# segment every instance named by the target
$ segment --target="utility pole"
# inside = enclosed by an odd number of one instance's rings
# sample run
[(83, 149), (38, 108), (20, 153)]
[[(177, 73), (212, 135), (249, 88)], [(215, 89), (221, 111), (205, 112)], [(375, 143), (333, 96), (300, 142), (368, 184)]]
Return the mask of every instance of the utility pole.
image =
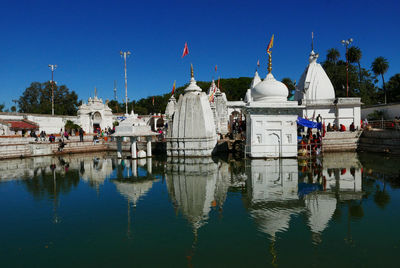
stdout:
[(117, 93), (116, 84), (116, 80), (114, 80), (114, 100), (117, 100)]
[(57, 65), (51, 64), (48, 65), (48, 66), (51, 70), (52, 76), (51, 83), (52, 97), (51, 95), (52, 101), (52, 116), (54, 116), (54, 79), (53, 81), (54, 76), (54, 72), (57, 67)]
[(128, 105), (127, 88), (127, 63), (126, 65), (127, 55), (128, 57), (131, 53), (128, 51), (125, 52), (121, 51), (120, 50), (120, 54), (124, 59), (124, 63), (125, 79), (125, 99), (126, 113), (127, 116), (128, 112)]
[(345, 44), (346, 50), (346, 96), (348, 97), (349, 86), (348, 83), (348, 69), (349, 65), (348, 58), (348, 45), (352, 43), (354, 39), (350, 38), (347, 40), (342, 40), (341, 42), (344, 46)]

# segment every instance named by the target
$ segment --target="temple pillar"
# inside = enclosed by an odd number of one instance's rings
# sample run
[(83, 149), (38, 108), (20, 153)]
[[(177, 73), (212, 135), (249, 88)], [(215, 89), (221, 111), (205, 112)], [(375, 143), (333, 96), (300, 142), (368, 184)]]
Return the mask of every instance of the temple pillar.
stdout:
[(158, 118), (154, 118), (154, 131), (157, 131), (157, 124)]
[(131, 157), (132, 159), (136, 159), (137, 157), (137, 148), (136, 137), (132, 137), (130, 138), (131, 144)]
[(152, 147), (151, 142), (152, 138), (153, 137), (150, 136), (146, 137), (147, 145), (147, 151), (146, 153), (147, 157), (151, 157), (152, 155)]
[(132, 173), (133, 177), (137, 177), (137, 160), (135, 159), (133, 160), (132, 161)]
[(117, 158), (122, 158), (122, 138), (120, 137), (115, 138), (117, 139)]
[(147, 167), (147, 171), (148, 175), (152, 174), (152, 158), (147, 158), (146, 160), (147, 164), (146, 162)]

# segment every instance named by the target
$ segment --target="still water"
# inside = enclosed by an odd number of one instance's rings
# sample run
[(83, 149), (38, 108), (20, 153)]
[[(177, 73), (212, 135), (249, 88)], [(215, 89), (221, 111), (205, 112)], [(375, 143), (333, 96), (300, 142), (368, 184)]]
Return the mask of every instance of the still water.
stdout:
[(399, 159), (369, 154), (326, 154), (323, 158), (308, 162), (294, 159), (270, 160), (196, 159), (173, 159), (117, 160), (112, 154), (93, 154), (0, 161), (0, 267), (255, 267), (399, 267), (400, 239), (400, 200)]

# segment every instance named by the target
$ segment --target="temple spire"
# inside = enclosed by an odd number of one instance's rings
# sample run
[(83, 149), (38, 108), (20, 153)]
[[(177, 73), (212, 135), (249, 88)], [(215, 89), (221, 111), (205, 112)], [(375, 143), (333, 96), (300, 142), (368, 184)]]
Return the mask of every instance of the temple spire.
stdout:
[(268, 73), (271, 73), (272, 71), (272, 55), (271, 54), (273, 53), (269, 52), (268, 55), (269, 55), (268, 66)]
[(311, 45), (311, 50), (314, 51), (314, 44), (313, 39), (314, 41), (314, 35), (312, 31), (311, 35), (312, 39), (311, 42), (312, 40)]
[(94, 97), (97, 97), (97, 88), (95, 86), (94, 93)]

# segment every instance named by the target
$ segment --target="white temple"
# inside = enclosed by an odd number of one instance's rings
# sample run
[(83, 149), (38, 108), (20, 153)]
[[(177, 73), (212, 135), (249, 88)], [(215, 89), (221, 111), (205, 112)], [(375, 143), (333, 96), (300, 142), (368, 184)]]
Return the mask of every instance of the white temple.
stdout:
[(89, 133), (93, 133), (97, 128), (101, 129), (105, 129), (109, 127), (112, 128), (113, 126), (113, 119), (112, 110), (108, 106), (108, 100), (104, 104), (102, 99), (97, 97), (96, 90), (95, 91), (95, 95), (93, 99), (89, 97), (87, 104), (83, 102), (79, 107), (77, 114), (77, 124), (81, 126), (85, 132)]
[(321, 115), (323, 123), (324, 121), (327, 126), (329, 123), (338, 125), (343, 124), (348, 128), (353, 121), (356, 128), (360, 128), (361, 110), (360, 111), (361, 102), (361, 98), (336, 98), (334, 88), (329, 78), (322, 67), (317, 61), (319, 55), (312, 51), (310, 52), (309, 63), (302, 75), (296, 87), (295, 96), (295, 100), (305, 106), (300, 115), (302, 117), (310, 119), (314, 119), (319, 115)]
[(193, 67), (191, 67), (191, 78), (189, 86), (184, 90), (184, 94), (180, 96), (174, 112), (172, 122), (170, 122), (167, 135), (167, 156), (211, 156), (215, 148), (217, 141), (217, 137), (211, 107), (207, 96), (196, 83), (193, 73)]
[(297, 116), (301, 107), (297, 102), (287, 100), (288, 94), (288, 90), (285, 84), (275, 79), (271, 72), (272, 66), (270, 57), (267, 77), (262, 82), (256, 71), (250, 90), (246, 95), (247, 104), (244, 109), (246, 116), (246, 148), (245, 152), (247, 156), (255, 158), (276, 157), (297, 157), (297, 123), (296, 125)]
[(210, 102), (215, 108), (215, 112), (214, 113), (216, 132), (219, 134), (226, 135), (228, 132), (228, 122), (229, 120), (227, 104), (228, 102), (226, 96), (226, 94), (222, 92), (221, 91), (215, 84), (215, 83), (213, 79), (208, 94)]

